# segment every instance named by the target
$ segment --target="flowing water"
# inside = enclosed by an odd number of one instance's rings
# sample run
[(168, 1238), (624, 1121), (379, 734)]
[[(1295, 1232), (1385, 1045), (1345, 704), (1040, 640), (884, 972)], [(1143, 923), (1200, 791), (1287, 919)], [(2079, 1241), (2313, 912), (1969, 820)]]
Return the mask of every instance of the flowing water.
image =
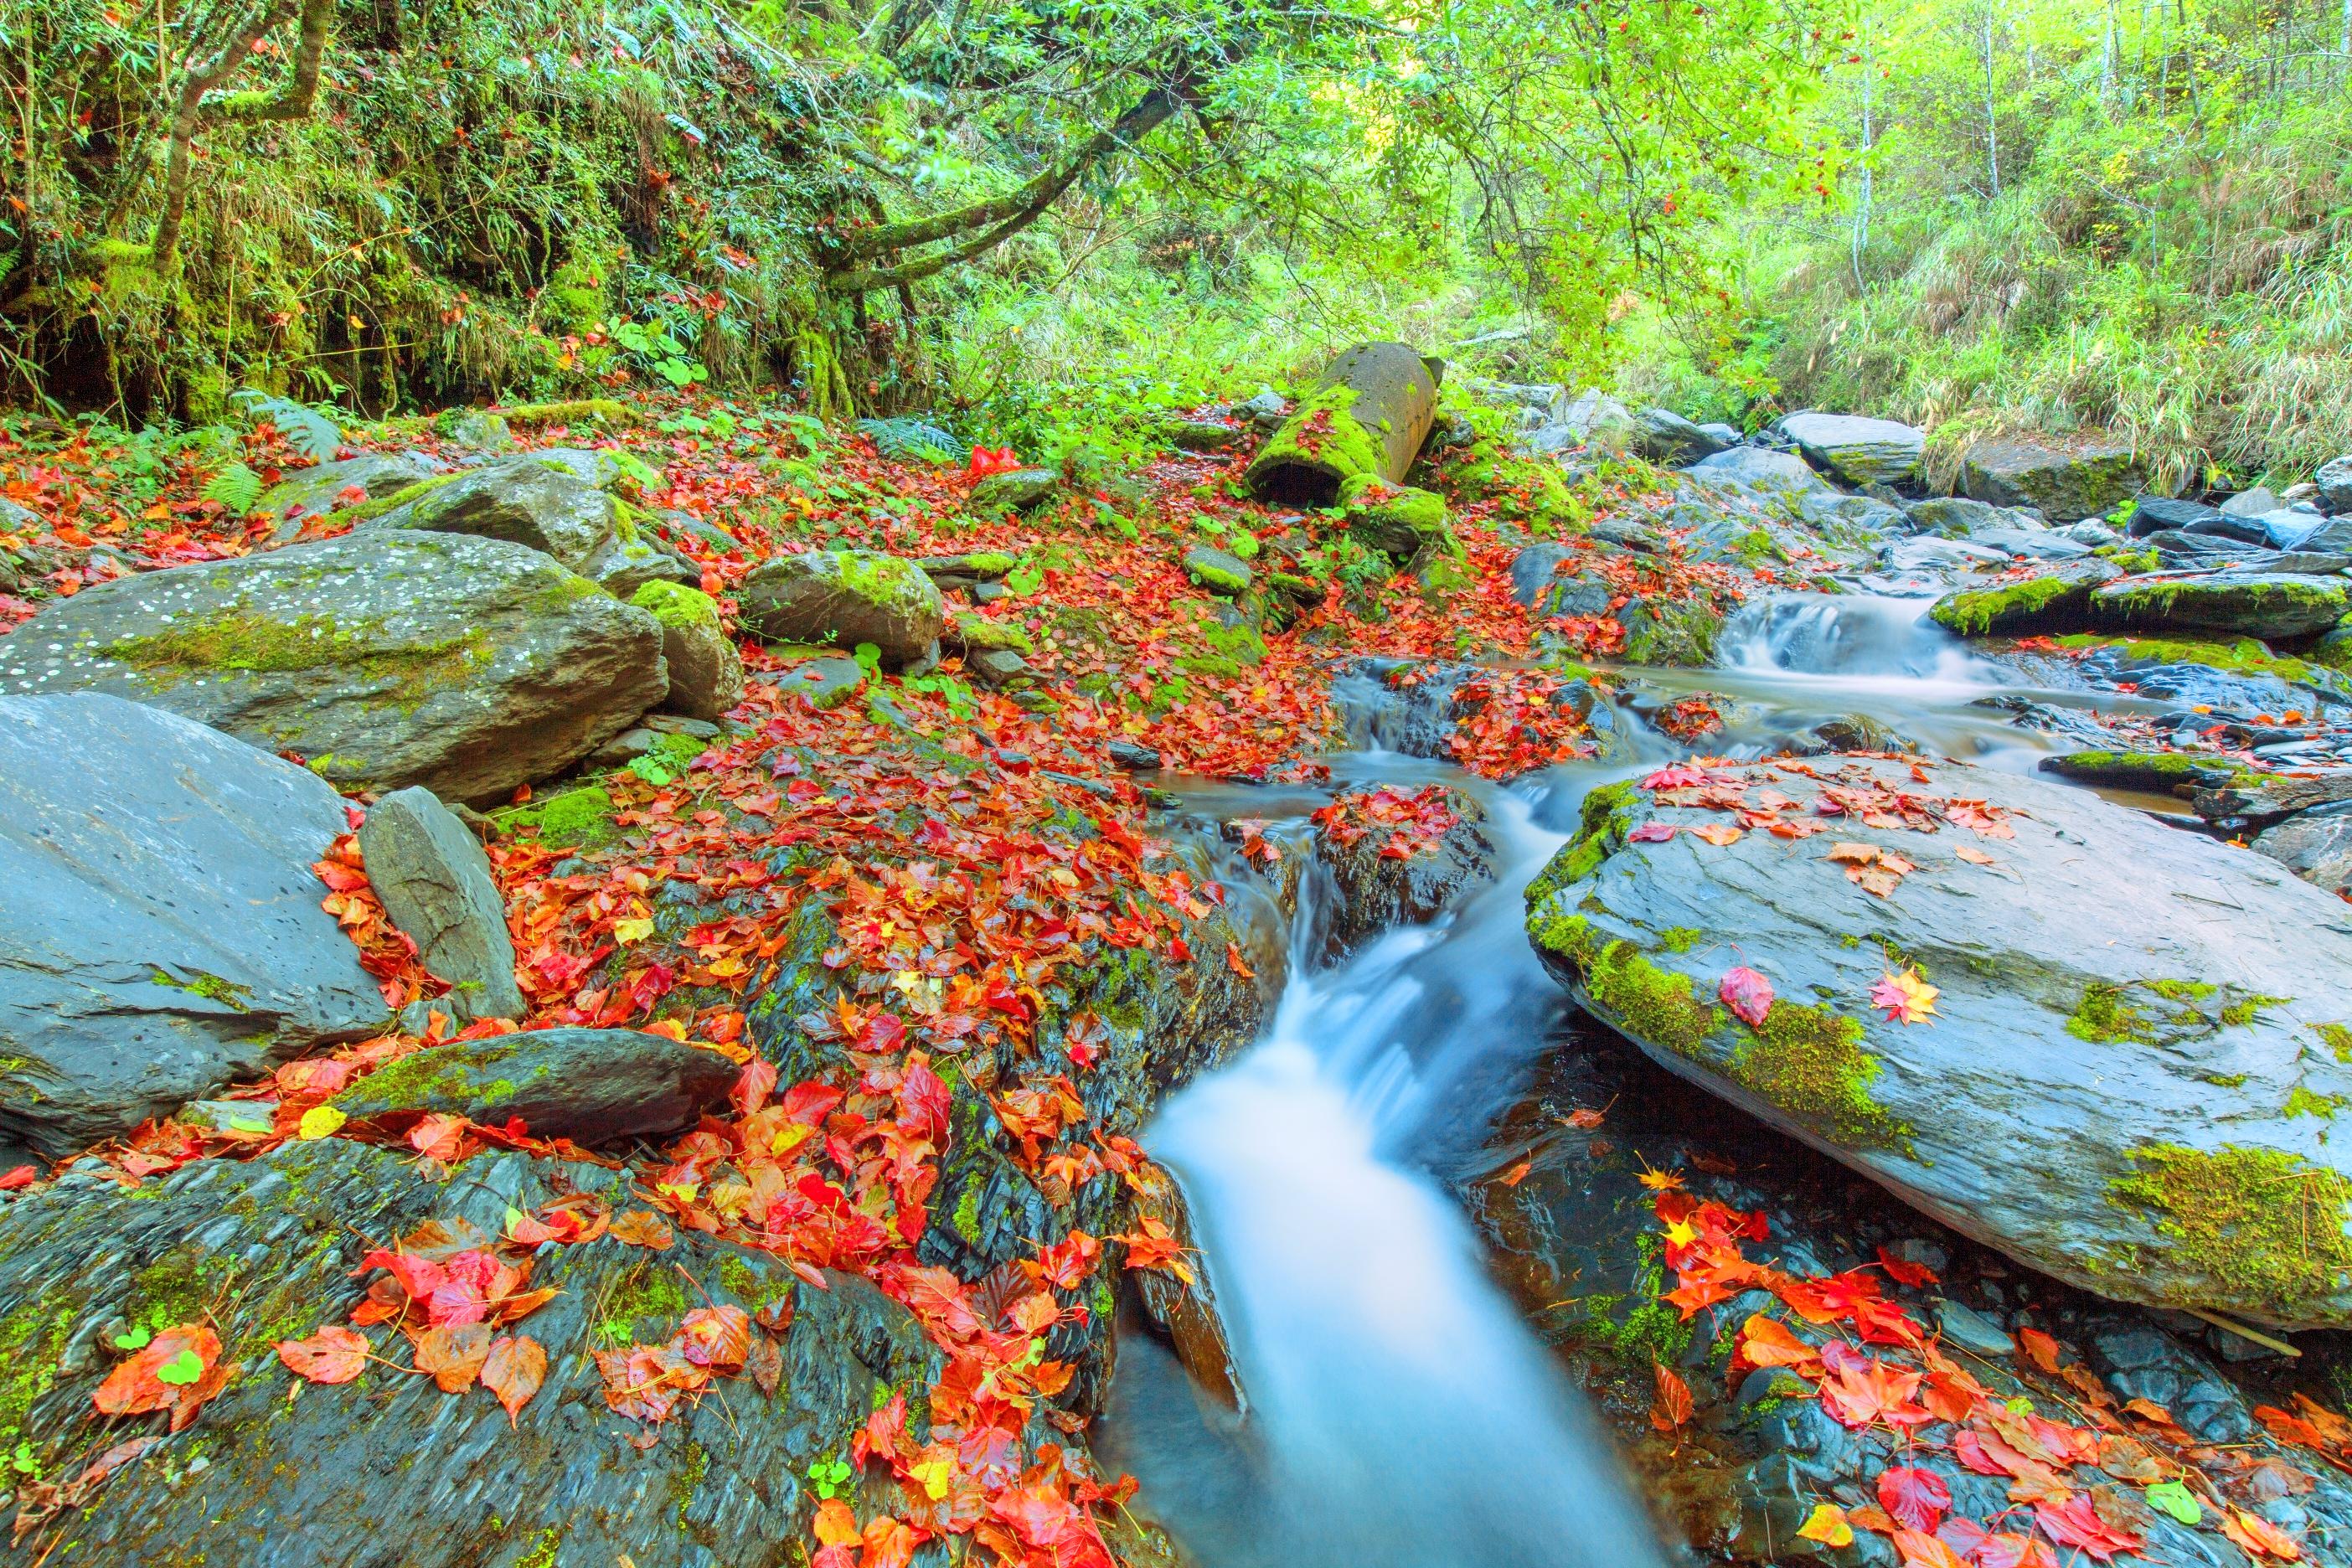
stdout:
[[(1349, 778), (1445, 779), (1487, 807), (1499, 877), (1435, 924), (1393, 931), (1334, 965), (1318, 970), (1320, 890), (1310, 880), (1296, 924), (1291, 981), (1266, 1037), (1248, 1056), (1171, 1099), (1144, 1141), (1182, 1179), (1233, 1348), (1246, 1405), (1233, 1413), (1192, 1390), (1172, 1359), (1142, 1334), (1125, 1340), (1109, 1448), (1144, 1479), (1152, 1507), (1202, 1568), (1639, 1568), (1664, 1561), (1645, 1510), (1632, 1496), (1608, 1436), (1488, 1276), (1472, 1226), (1433, 1173), (1475, 1146), (1517, 1090), (1565, 1002), (1522, 934), (1521, 889), (1563, 841), (1587, 790), (1670, 754), (1653, 732), (1639, 729), (1610, 763), (1558, 769), (1507, 789), (1376, 749), (1337, 761)], [(1731, 694), (1741, 715), (1707, 750), (1763, 747), (1831, 716), (1868, 715), (1944, 752), (2025, 768), (2041, 748), (2000, 711), (1974, 706), (2006, 678), (1919, 617), (1925, 601), (1808, 596), (1756, 605), (1726, 632), (1724, 668), (1628, 674), (1627, 683)]]

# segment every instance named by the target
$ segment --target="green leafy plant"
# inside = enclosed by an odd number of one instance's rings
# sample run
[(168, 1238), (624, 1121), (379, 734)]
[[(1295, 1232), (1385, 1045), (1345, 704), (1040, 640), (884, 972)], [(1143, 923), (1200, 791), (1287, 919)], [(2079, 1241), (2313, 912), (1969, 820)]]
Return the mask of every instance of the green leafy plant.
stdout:
[(341, 426), (317, 410), (300, 402), (247, 387), (232, 395), (232, 401), (245, 407), (257, 422), (267, 421), (286, 436), (295, 447), (317, 462), (331, 461), (343, 443)]
[(202, 493), (205, 499), (217, 502), (230, 517), (241, 518), (251, 511), (263, 489), (259, 476), (242, 461), (232, 461), (207, 482)]
[(819, 1500), (829, 1500), (838, 1496), (847, 1488), (853, 1474), (851, 1467), (839, 1458), (824, 1458), (812, 1462), (805, 1473)]

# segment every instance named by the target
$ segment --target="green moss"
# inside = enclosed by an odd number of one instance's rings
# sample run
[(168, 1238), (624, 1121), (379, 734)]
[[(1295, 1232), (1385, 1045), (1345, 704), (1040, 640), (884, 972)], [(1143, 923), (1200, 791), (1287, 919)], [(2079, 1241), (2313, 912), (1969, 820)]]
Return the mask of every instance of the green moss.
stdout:
[(961, 640), (967, 648), (976, 652), (992, 649), (1008, 649), (1025, 655), (1034, 652), (1034, 645), (1027, 631), (1018, 623), (996, 620), (975, 615), (960, 613), (952, 618), (952, 636)]
[(1356, 390), (1341, 383), (1317, 389), (1295, 405), (1290, 418), (1269, 438), (1249, 468), (1254, 478), (1281, 466), (1305, 467), (1339, 481), (1359, 474), (1380, 474), (1385, 455), (1381, 440), (1353, 416)]
[(1632, 782), (1621, 782), (1593, 788), (1582, 802), (1579, 833), (1527, 887), (1525, 900), (1531, 910), (1559, 890), (1592, 876), (1606, 857), (1622, 843), (1640, 796)]
[(2189, 663), (2240, 674), (2273, 676), (2291, 682), (2307, 680), (2313, 673), (2310, 665), (2304, 660), (2278, 656), (2262, 642), (2247, 637), (2231, 642), (2203, 638), (2130, 637), (2078, 634), (2055, 638), (2060, 646), (2072, 649), (2111, 649), (2126, 656), (2126, 667)]
[(2079, 1038), (2095, 1043), (2122, 1043), (2158, 1044), (2158, 1037), (2144, 1013), (2129, 1002), (2122, 986), (2095, 983), (2087, 987), (2074, 1012), (2067, 1018), (2066, 1030)]
[(498, 411), (511, 427), (525, 428), (593, 423), (626, 423), (631, 416), (627, 405), (605, 397), (528, 404)]
[(686, 628), (702, 626), (723, 636), (723, 623), (716, 602), (702, 591), (662, 579), (641, 585), (629, 601), (632, 605), (648, 611), (666, 627)]
[(2247, 1026), (2254, 1022), (2264, 1006), (2286, 1005), (2293, 998), (2255, 994), (2223, 1007), (2218, 1016), (2221, 1024), (2231, 1026)]
[(250, 1011), (247, 1002), (251, 989), (200, 971), (193, 980), (181, 980), (161, 970), (156, 970), (150, 974), (151, 983), (176, 988), (219, 1003), (239, 1012)]
[(1390, 485), (1375, 472), (1353, 474), (1341, 482), (1338, 499), (1347, 513), (1349, 532), (1359, 543), (1402, 560), (1411, 558), (1425, 547), (1433, 546), (1450, 552), (1457, 548), (1451, 531), (1445, 499), (1426, 489)]
[[(2227, 591), (2230, 599), (2242, 613), (2259, 616), (2278, 609), (2331, 609), (2341, 615), (2347, 606), (2347, 590), (2341, 581), (2312, 581), (2283, 578), (2231, 584)], [(2195, 576), (2176, 579), (2131, 581), (2118, 585), (2117, 591), (2101, 601), (2126, 616), (2145, 616), (2158, 621), (2169, 619), (2181, 597), (2204, 598), (2202, 581)]]
[(2147, 989), (2156, 994), (2178, 1001), (2192, 1001), (2208, 999), (2219, 994), (2221, 987), (2210, 983), (2158, 979), (2145, 983)]
[(1908, 1148), (1911, 1131), (1874, 1100), (1868, 1089), (1882, 1071), (1879, 1062), (1864, 1048), (1864, 1024), (1823, 1007), (1792, 1003), (1784, 998), (1774, 1001), (1754, 1039), (1734, 1052), (1727, 1069), (1732, 1079), (1810, 1126), (1823, 1131), (1849, 1146), (1866, 1148)]
[(135, 1272), (123, 1307), (124, 1317), (135, 1326), (158, 1331), (210, 1317), (234, 1289), (238, 1270), (232, 1261), (208, 1253), (193, 1244), (183, 1244)]
[(2160, 1047), (2210, 1034), (2224, 1026), (2245, 1026), (2255, 1022), (2263, 1007), (2280, 1005), (2291, 999), (2257, 994), (2241, 994), (2229, 985), (2160, 978), (2149, 980), (2091, 984), (2064, 1026), (2078, 1038), (2103, 1045), (2126, 1043)]
[(617, 807), (609, 793), (597, 785), (584, 785), (551, 796), (545, 800), (492, 814), (502, 833), (532, 833), (543, 846), (593, 848), (617, 838), (619, 831), (612, 819)]
[(2243, 1073), (2226, 1074), (2222, 1073), (2206, 1073), (2199, 1075), (2201, 1080), (2218, 1087), (2231, 1089), (2242, 1087), (2249, 1079), (2250, 1075)]
[(2210, 1152), (2165, 1143), (2132, 1150), (2136, 1172), (2109, 1183), (2109, 1201), (2149, 1216), (2168, 1265), (2204, 1279), (2213, 1306), (2243, 1311), (2251, 1302), (2264, 1313), (2291, 1321), (2303, 1318), (2343, 1289), (2352, 1271), (2352, 1240), (2344, 1233), (2352, 1184), (2336, 1172), (2285, 1151), (2230, 1145)]
[(1785, 562), (1790, 558), (1769, 529), (1759, 526), (1731, 540), (1731, 549), (1743, 561), (1751, 565), (1760, 564), (1768, 561)]
[(1659, 943), (1665, 951), (1678, 954), (1688, 952), (1706, 934), (1696, 928), (1672, 927), (1657, 932)]
[(2010, 630), (2024, 626), (2071, 595), (2086, 597), (2094, 585), (2081, 575), (2052, 574), (2002, 585), (1948, 595), (1934, 605), (1929, 614), (1937, 623), (1959, 635), (1982, 635), (1996, 629)]
[(380, 497), (372, 498), (341, 513), (340, 518), (355, 525), (369, 522), (423, 499), (427, 494), (465, 476), (461, 471), (421, 479)]
[(380, 700), (385, 705), (413, 709), (437, 690), (463, 679), (493, 658), (487, 636), (478, 629), (433, 642), (383, 646), (383, 628), (373, 622), (341, 627), (331, 616), (313, 613), (281, 622), (246, 610), (241, 602), (199, 619), (156, 632), (121, 638), (98, 649), (100, 654), (141, 671), (153, 685), (166, 688), (218, 671), (298, 672), (327, 668), (353, 668), (371, 679), (393, 680), (394, 688)]
[(2214, 758), (2168, 752), (2128, 752), (2090, 750), (2047, 758), (2041, 764), (2043, 771), (2080, 782), (2165, 794), (2192, 785), (2213, 786), (2230, 782), (2240, 773), (2235, 765)]
[(1586, 990), (1593, 1002), (1625, 1031), (1644, 1042), (1693, 1058), (1702, 1058), (1708, 1038), (1727, 1016), (1720, 1009), (1698, 1000), (1691, 977), (1656, 966), (1632, 942), (1616, 940), (1590, 955), (1582, 966)]
[(968, 1184), (960, 1195), (950, 1218), (954, 1232), (971, 1245), (977, 1247), (982, 1242), (979, 1214), (979, 1184)]
[(80, 1317), (79, 1303), (64, 1295), (34, 1299), (0, 1318), (0, 1438), (17, 1441), (33, 1405), (54, 1388), (58, 1375), (58, 1363), (68, 1338)]
[(669, 1479), (669, 1495), (674, 1506), (673, 1515), (677, 1528), (683, 1532), (688, 1529), (688, 1516), (697, 1491), (709, 1468), (709, 1458), (708, 1450), (699, 1443), (689, 1440), (677, 1469)]
[(586, 577), (566, 571), (561, 571), (541, 582), (523, 603), (522, 609), (533, 616), (552, 616), (583, 601), (602, 597), (613, 597), (609, 591)]
[(793, 1282), (791, 1279), (763, 1273), (752, 1268), (742, 1257), (729, 1253), (720, 1258), (716, 1271), (722, 1287), (741, 1304), (755, 1312), (793, 1294)]
[(2352, 1027), (2339, 1023), (2312, 1025), (2312, 1026), (2339, 1062), (2352, 1065)]
[(693, 1304), (683, 1279), (667, 1262), (641, 1262), (616, 1278), (598, 1299), (593, 1336), (607, 1347), (637, 1342), (656, 1342), (675, 1330), (677, 1321)]
[(551, 1526), (540, 1531), (526, 1554), (517, 1560), (513, 1568), (558, 1568), (560, 1549), (563, 1535), (559, 1530)]
[(2308, 1116), (2331, 1121), (2346, 1104), (2352, 1102), (2347, 1097), (2315, 1093), (2299, 1085), (2289, 1096), (2282, 1112), (2286, 1119)]

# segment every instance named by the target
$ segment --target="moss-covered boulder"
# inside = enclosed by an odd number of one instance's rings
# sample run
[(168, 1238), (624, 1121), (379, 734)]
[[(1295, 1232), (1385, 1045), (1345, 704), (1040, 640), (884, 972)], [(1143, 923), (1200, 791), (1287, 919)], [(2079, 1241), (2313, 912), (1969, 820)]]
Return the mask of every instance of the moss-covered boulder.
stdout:
[(1031, 467), (992, 474), (974, 484), (967, 499), (968, 510), (984, 515), (1011, 511), (1027, 511), (1042, 504), (1061, 488), (1061, 474), (1055, 468)]
[(2215, 787), (2229, 783), (2241, 772), (2236, 764), (2212, 757), (2177, 752), (2087, 751), (2045, 757), (2038, 763), (2041, 771), (2077, 782), (2155, 794), (2173, 795), (2185, 800), (2196, 787)]
[(365, 519), (366, 527), (456, 533), (507, 541), (541, 551), (572, 570), (584, 570), (614, 544), (622, 529), (618, 501), (565, 463), (527, 455), (498, 460), (461, 474), (427, 480), (389, 497)]
[(649, 613), (620, 603), (538, 550), (513, 542), (388, 529), (115, 580), (53, 605), (0, 645), (0, 692), (96, 689), (154, 704), (228, 731), (267, 751), (296, 752), (329, 782), (355, 790), (424, 785), (444, 799), (478, 805), (505, 799), (517, 785), (557, 774), (658, 705), (667, 689), (659, 625)]
[(1843, 483), (1855, 486), (1875, 483), (1893, 483), (1910, 478), (1916, 470), (1925, 450), (1925, 433), (1918, 428), (1894, 420), (1810, 411), (1789, 414), (1779, 422), (1782, 434), (1796, 444), (1809, 464)]
[(370, 453), (290, 472), (260, 496), (251, 510), (274, 521), (279, 539), (290, 538), (311, 520), (389, 497), (436, 476), (436, 464), (420, 452)]
[(1249, 592), (1255, 576), (1249, 565), (1236, 555), (1207, 544), (1195, 544), (1186, 549), (1180, 562), (1189, 580), (1212, 593), (1229, 598), (1237, 598)]
[(314, 775), (233, 738), (161, 710), (96, 694), (0, 698), (0, 1142), (62, 1157), (310, 1048), (373, 1033), (385, 1021), (384, 1001), (350, 942), (320, 905), (325, 890), (311, 868), (347, 826), (341, 800)]
[(946, 623), (945, 604), (936, 585), (917, 562), (884, 553), (853, 550), (814, 551), (771, 559), (746, 576), (738, 589), (739, 616), (743, 625), (770, 641), (833, 646), (850, 651), (862, 644), (873, 644), (885, 662), (903, 666), (930, 656)]
[[(1529, 887), (1528, 929), (1547, 964), (1586, 1008), (1663, 1065), (1880, 1182), (1937, 1219), (2070, 1283), (2121, 1300), (2217, 1310), (2286, 1327), (2352, 1326), (2352, 1149), (2333, 1140), (2335, 1116), (2352, 1104), (2352, 943), (2337, 901), (2263, 858), (2182, 833), (2083, 791), (1961, 765), (1819, 759), (1804, 773), (1767, 765), (1682, 771), (1594, 792), (1579, 835)], [(1931, 1009), (1905, 1023), (1896, 980), (1936, 988)], [(1718, 808), (1733, 796), (1804, 836), (1779, 835)]]
[(1978, 441), (1963, 457), (1958, 487), (1969, 497), (2000, 507), (2034, 507), (2053, 521), (2065, 522), (2106, 514), (2140, 491), (2144, 475), (2137, 457), (2128, 445), (2095, 441), (2062, 446), (2026, 438)]
[(1411, 559), (1426, 548), (1452, 553), (1457, 547), (1451, 530), (1445, 498), (1431, 490), (1392, 484), (1374, 475), (1356, 475), (1341, 483), (1338, 498), (1345, 510), (1348, 533), (1358, 542), (1402, 561)]
[(373, 1120), (405, 1113), (448, 1113), (496, 1127), (519, 1118), (534, 1137), (569, 1139), (587, 1148), (668, 1134), (689, 1129), (704, 1111), (721, 1107), (740, 1068), (718, 1052), (652, 1034), (616, 1028), (559, 1027), (521, 1032), (430, 1047), (380, 1068), (339, 1094), (332, 1103), (353, 1120)]
[(2117, 630), (2212, 632), (2265, 639), (2301, 637), (2334, 627), (2352, 607), (2352, 583), (2338, 575), (2307, 576), (2255, 570), (2229, 570), (2217, 572), (2151, 574), (2114, 584), (2093, 594), (2089, 607), (2095, 625)]
[(726, 632), (717, 604), (700, 590), (661, 580), (640, 586), (629, 602), (653, 615), (662, 626), (664, 655), (669, 672), (668, 710), (705, 721), (715, 721), (743, 700), (744, 675), (740, 654)]
[[(805, 1551), (817, 1493), (811, 1468), (846, 1457), (852, 1434), (896, 1393), (921, 1412), (942, 1363), (909, 1313), (860, 1278), (828, 1273), (826, 1289), (797, 1279), (786, 1261), (677, 1226), (671, 1247), (656, 1253), (606, 1234), (582, 1245), (547, 1245), (530, 1262), (529, 1288), (556, 1294), (499, 1334), (529, 1337), (546, 1352), (545, 1381), (512, 1420), (484, 1386), (451, 1394), (407, 1370), (412, 1353), (396, 1331), (363, 1328), (375, 1357), (350, 1384), (300, 1384), (274, 1347), (345, 1321), (370, 1284), (361, 1258), (435, 1221), (451, 1235), (494, 1246), (513, 1222), (574, 1193), (593, 1194), (617, 1215), (641, 1208), (629, 1171), (485, 1152), (439, 1180), (408, 1152), (332, 1139), (289, 1144), (255, 1162), (204, 1161), (128, 1191), (94, 1176), (71, 1176), (0, 1205), (0, 1436), (42, 1479), (69, 1480), (95, 1452), (134, 1436), (151, 1441), (103, 1485), (25, 1535), (19, 1554), (113, 1563), (249, 1564), (253, 1568), (396, 1562), (407, 1568), (555, 1568), (562, 1563), (780, 1563)], [(706, 1304), (732, 1308), (783, 1328), (751, 1327), (782, 1359), (773, 1381), (730, 1376), (652, 1429), (611, 1410), (593, 1352), (663, 1343)], [(106, 1418), (91, 1400), (128, 1341), (188, 1322), (215, 1329), (227, 1384), (184, 1431), (167, 1435), (163, 1415)]]
[(1937, 624), (1960, 636), (2013, 636), (2056, 631), (2076, 632), (2087, 622), (2089, 602), (2095, 591), (2122, 577), (2122, 570), (2111, 561), (2089, 557), (2037, 575), (1981, 587), (1958, 589), (1938, 599), (1928, 614)]

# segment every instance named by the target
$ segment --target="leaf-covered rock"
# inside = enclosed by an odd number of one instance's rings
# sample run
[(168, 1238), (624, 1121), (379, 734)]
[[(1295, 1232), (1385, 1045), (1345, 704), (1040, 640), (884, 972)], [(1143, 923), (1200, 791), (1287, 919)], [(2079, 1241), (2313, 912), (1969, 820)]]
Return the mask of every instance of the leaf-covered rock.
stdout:
[(15, 891), (0, 900), (0, 1136), (59, 1157), (324, 1042), (364, 1037), (384, 1022), (384, 1001), (352, 944), (320, 904), (325, 891), (311, 866), (346, 827), (341, 801), (319, 779), (245, 742), (160, 710), (95, 693), (0, 698), (0, 883)]
[(659, 625), (649, 613), (621, 604), (535, 549), (502, 541), (388, 529), (115, 580), (52, 606), (0, 645), (0, 691), (28, 693), (93, 689), (140, 700), (208, 723), (266, 749), (299, 752), (322, 777), (347, 787), (386, 789), (421, 784), (444, 798), (476, 804), (505, 798), (516, 785), (558, 773), (660, 702), (667, 689)]
[[(2343, 999), (2352, 980), (2352, 933), (2340, 903), (2261, 858), (2192, 837), (2084, 792), (1967, 768), (1851, 759), (1842, 763), (1682, 770), (1594, 793), (1580, 834), (1528, 889), (1528, 931), (1549, 966), (1586, 1007), (1664, 1065), (1876, 1179), (1939, 1220), (2073, 1284), (2125, 1300), (2213, 1310), (2291, 1327), (2352, 1324), (2352, 1163), (2328, 1137), (2338, 1108), (2352, 1104), (2352, 1041)], [(1760, 1029), (1740, 1022), (1716, 1001), (1722, 976), (1740, 963), (1763, 974), (1778, 995)], [(1734, 799), (1783, 828), (1735, 826)]]

